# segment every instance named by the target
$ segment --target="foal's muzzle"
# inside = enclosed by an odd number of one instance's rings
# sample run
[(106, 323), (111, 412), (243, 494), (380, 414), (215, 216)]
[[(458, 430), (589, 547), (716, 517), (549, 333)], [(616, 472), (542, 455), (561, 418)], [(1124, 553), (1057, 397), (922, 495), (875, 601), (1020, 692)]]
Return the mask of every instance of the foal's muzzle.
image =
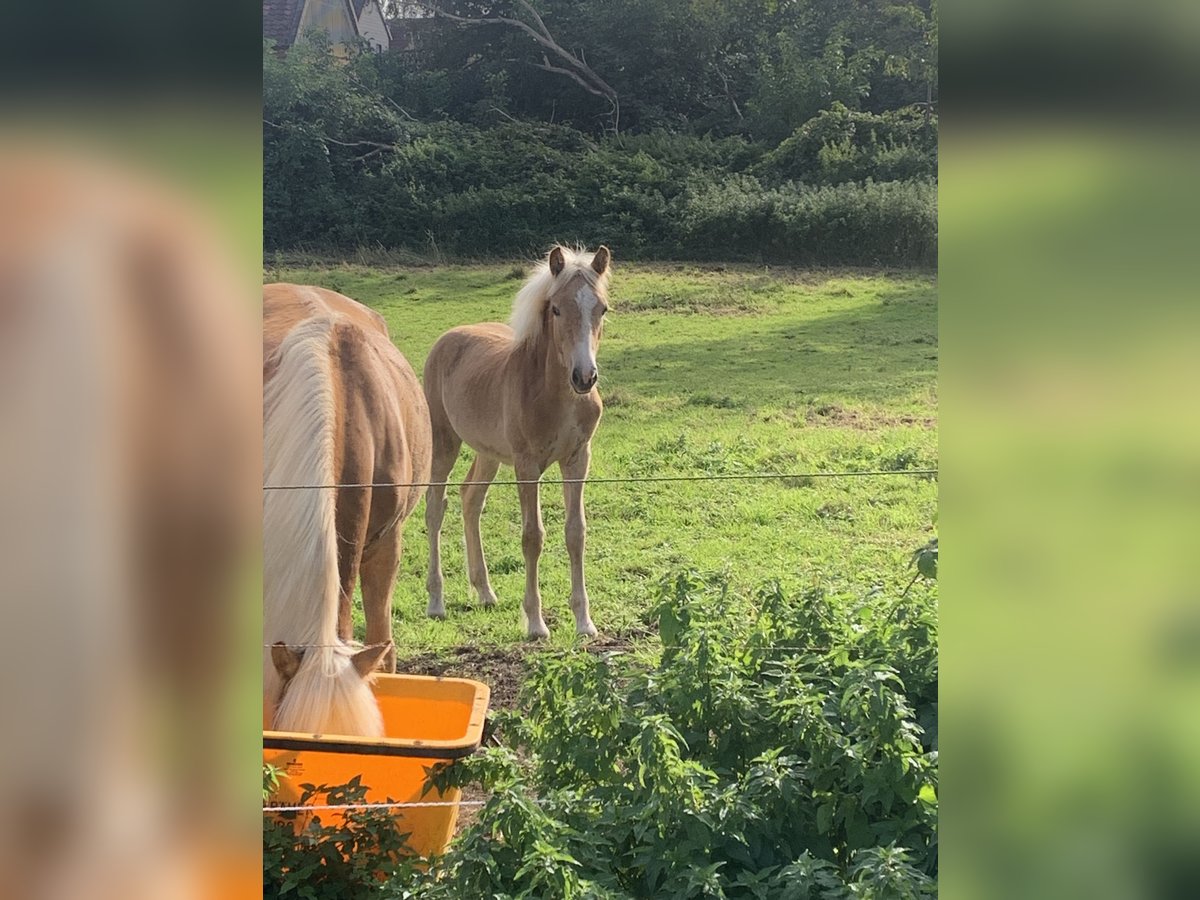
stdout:
[(576, 392), (581, 394), (588, 393), (596, 383), (598, 379), (598, 373), (596, 367), (590, 367), (585, 371), (577, 367), (572, 370), (571, 379), (572, 387)]

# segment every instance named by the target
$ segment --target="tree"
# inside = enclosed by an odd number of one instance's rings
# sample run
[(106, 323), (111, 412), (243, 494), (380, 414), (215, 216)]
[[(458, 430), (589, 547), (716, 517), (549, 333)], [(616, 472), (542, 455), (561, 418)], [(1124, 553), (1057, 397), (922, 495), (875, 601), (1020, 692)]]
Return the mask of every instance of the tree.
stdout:
[[(612, 133), (620, 133), (620, 104), (618, 94), (588, 63), (582, 49), (578, 53), (565, 49), (550, 32), (540, 14), (527, 0), (515, 0), (515, 11), (508, 14), (499, 14), (491, 4), (484, 15), (464, 16), (450, 12), (447, 4), (431, 2), (425, 5), (435, 15), (457, 23), (476, 26), (489, 25), (502, 25), (522, 31), (534, 40), (542, 50), (542, 60), (531, 64), (545, 71), (570, 78), (591, 94), (605, 98), (610, 104), (609, 118)], [(551, 55), (561, 66), (551, 63)]]

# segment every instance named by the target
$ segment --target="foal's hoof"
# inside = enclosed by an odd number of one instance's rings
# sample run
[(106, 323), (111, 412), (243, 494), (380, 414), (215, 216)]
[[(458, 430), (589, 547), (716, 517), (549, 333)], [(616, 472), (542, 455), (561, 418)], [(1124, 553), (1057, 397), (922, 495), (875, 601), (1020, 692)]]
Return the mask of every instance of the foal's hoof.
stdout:
[(527, 640), (534, 641), (543, 640), (549, 638), (549, 630), (543, 621), (534, 625), (530, 625), (527, 630)]
[(598, 634), (598, 630), (590, 620), (582, 624), (577, 624), (577, 635), (589, 637), (594, 637)]
[(442, 620), (446, 620), (446, 613), (444, 605), (436, 605), (430, 604), (427, 610), (427, 617), (433, 619)]

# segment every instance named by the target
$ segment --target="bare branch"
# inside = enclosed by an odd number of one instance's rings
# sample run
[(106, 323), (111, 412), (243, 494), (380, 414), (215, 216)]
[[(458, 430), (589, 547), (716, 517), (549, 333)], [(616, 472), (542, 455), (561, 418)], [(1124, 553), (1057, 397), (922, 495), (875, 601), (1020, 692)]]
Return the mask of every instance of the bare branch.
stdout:
[(505, 111), (494, 105), (489, 107), (490, 110), (510, 121), (519, 124), (520, 121)]
[(739, 121), (743, 121), (743, 116), (735, 98), (730, 90), (728, 78), (721, 69), (719, 65), (713, 66), (722, 81), (725, 94), (731, 105)]
[(375, 91), (364, 84), (350, 73), (347, 73), (349, 80), (358, 87), (364, 91), (369, 93), (376, 99), (383, 100), (407, 119), (414, 122), (419, 121), (389, 97), (384, 94)]
[[(354, 141), (348, 142), (337, 139), (324, 134), (313, 134), (312, 136), (324, 144), (328, 143), (347, 148), (365, 147), (374, 148), (370, 151), (356, 158), (356, 160), (364, 159), (385, 151), (397, 151), (397, 145), (373, 141)], [(280, 125), (269, 120), (262, 119), (263, 123), (271, 127), (281, 130), (290, 130), (288, 125)]]
[(585, 62), (557, 43), (546, 29), (544, 23), (534, 10), (522, 0), (518, 0), (522, 6), (533, 14), (544, 33), (540, 33), (524, 20), (502, 16), (496, 16), (473, 18), (460, 16), (447, 12), (439, 6), (431, 4), (427, 7), (436, 15), (461, 24), (473, 25), (502, 24), (522, 30), (538, 43), (578, 71), (599, 90), (599, 95), (613, 99), (617, 96), (616, 91)]
[(534, 67), (552, 73), (565, 75), (575, 81), (586, 90), (594, 95), (607, 98), (611, 100), (603, 91), (591, 85), (575, 72), (568, 69), (551, 65), (544, 54), (542, 64), (534, 63), (529, 63)]
[(534, 19), (544, 36), (553, 41), (553, 39), (543, 20), (534, 7), (526, 0), (518, 0), (519, 3)]

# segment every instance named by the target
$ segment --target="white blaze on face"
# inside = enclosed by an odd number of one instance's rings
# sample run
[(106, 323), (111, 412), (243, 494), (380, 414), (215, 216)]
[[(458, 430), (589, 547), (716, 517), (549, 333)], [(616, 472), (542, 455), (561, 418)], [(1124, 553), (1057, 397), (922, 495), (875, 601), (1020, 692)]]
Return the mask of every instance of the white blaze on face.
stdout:
[(574, 366), (586, 372), (595, 368), (595, 360), (592, 347), (592, 324), (599, 305), (599, 298), (591, 286), (586, 285), (577, 291), (576, 298), (580, 313), (580, 333), (574, 354)]

